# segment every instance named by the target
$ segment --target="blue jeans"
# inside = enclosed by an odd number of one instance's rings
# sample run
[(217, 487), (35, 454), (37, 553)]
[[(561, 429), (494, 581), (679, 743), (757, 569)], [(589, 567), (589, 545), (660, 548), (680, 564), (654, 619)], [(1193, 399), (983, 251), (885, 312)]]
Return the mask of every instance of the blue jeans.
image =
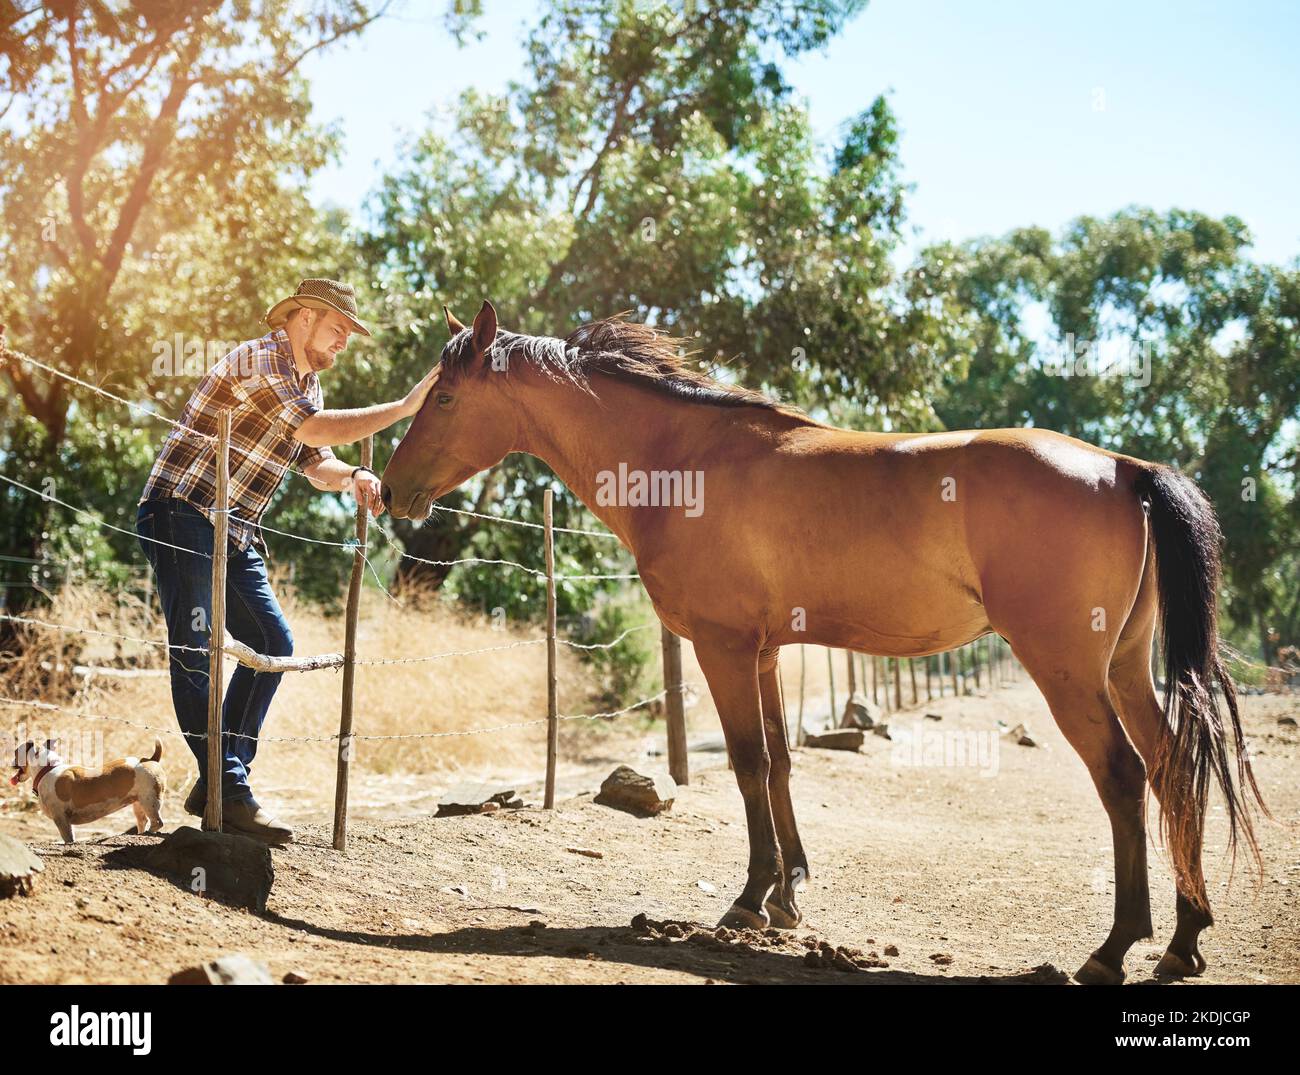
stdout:
[[(170, 645), (207, 648), (211, 609), (211, 580), (214, 527), (197, 508), (178, 498), (156, 498), (139, 505), (136, 526), (142, 548), (155, 573)], [(227, 549), (226, 628), (234, 638), (268, 656), (291, 656), (293, 637), (268, 580), (264, 561), (253, 546), (242, 552), (231, 543)], [(258, 745), (258, 736), (282, 675), (255, 671), (240, 664), (231, 677), (223, 702), (223, 800), (256, 803), (247, 779)], [(208, 652), (170, 650), (171, 693), (178, 722), (198, 763), (200, 785), (205, 782), (207, 768)], [(214, 625), (215, 636), (221, 638), (220, 625)], [(205, 556), (179, 551), (188, 548)]]

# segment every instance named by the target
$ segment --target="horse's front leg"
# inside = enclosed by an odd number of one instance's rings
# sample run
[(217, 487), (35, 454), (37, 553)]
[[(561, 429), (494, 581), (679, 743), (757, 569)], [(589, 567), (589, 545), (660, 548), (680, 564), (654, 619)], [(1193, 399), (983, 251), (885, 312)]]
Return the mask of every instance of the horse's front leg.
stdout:
[(808, 878), (808, 862), (797, 830), (789, 784), (791, 765), (787, 724), (779, 680), (779, 648), (773, 647), (759, 653), (758, 668), (764, 732), (771, 762), (768, 785), (773, 819), (784, 869), (780, 880), (768, 898), (765, 906), (772, 925), (784, 929), (799, 926), (802, 916), (795, 899), (797, 887)]
[(758, 643), (736, 635), (696, 631), (693, 636), (697, 658), (709, 685), (720, 718), (731, 762), (745, 806), (750, 848), (747, 884), (719, 925), (735, 928), (764, 928), (769, 922), (764, 906), (769, 892), (782, 880), (782, 868), (768, 788), (771, 762), (764, 733), (757, 667)]

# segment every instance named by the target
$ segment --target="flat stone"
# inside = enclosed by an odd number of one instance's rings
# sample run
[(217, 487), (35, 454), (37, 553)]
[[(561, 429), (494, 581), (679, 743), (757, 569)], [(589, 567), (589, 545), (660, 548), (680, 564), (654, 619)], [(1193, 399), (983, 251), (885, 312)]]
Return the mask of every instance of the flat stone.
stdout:
[(513, 785), (505, 785), (476, 782), (466, 782), (449, 789), (439, 800), (435, 817), (457, 816), (487, 812), (504, 807), (516, 809), (524, 804)]
[(675, 799), (677, 788), (675, 781), (667, 774), (661, 772), (648, 775), (639, 773), (627, 766), (618, 766), (602, 783), (601, 788), (593, 802), (644, 817), (654, 816), (671, 808)]
[(194, 967), (187, 968), (172, 975), (168, 980), (168, 985), (277, 985), (266, 965), (243, 954), (237, 953), (223, 956)]
[(160, 844), (147, 848), (123, 848), (128, 862), (170, 876), (183, 888), (196, 894), (214, 897), (230, 904), (261, 912), (265, 910), (274, 879), (270, 848), (253, 838), (235, 834), (206, 831), (183, 825), (167, 835)]
[(21, 842), (0, 832), (0, 898), (8, 898), (18, 895), (31, 895), (34, 891), (37, 875), (45, 869), (39, 857)]
[(864, 739), (864, 731), (859, 728), (846, 728), (827, 731), (820, 734), (810, 734), (806, 736), (804, 745), (812, 748), (850, 751), (858, 751), (862, 746)]

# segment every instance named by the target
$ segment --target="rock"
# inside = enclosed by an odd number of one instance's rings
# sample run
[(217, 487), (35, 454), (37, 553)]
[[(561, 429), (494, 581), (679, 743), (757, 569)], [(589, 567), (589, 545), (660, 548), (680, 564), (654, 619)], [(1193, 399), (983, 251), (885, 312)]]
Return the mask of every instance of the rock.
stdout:
[(469, 782), (453, 787), (440, 798), (435, 817), (456, 816), (489, 812), (503, 807), (517, 809), (523, 805), (522, 799), (518, 797), (514, 785), (505, 785)]
[(1029, 747), (1036, 747), (1037, 743), (1030, 735), (1026, 726), (1022, 723), (1012, 728), (1006, 733), (1011, 740), (1019, 745)]
[(870, 701), (862, 694), (854, 692), (847, 701), (840, 722), (840, 728), (854, 728), (871, 729), (879, 720), (882, 714), (880, 708)]
[(265, 964), (258, 962), (243, 954), (232, 954), (223, 956), (195, 967), (191, 967), (173, 974), (168, 980), (168, 985), (272, 985), (276, 984)]
[(34, 890), (37, 875), (43, 871), (44, 867), (40, 859), (22, 843), (4, 833), (0, 833), (0, 898), (8, 898), (17, 895), (31, 895)]
[(654, 816), (671, 808), (676, 797), (677, 785), (666, 773), (643, 775), (627, 766), (618, 766), (602, 783), (601, 788), (593, 801), (598, 804), (625, 811), (641, 817)]
[(309, 980), (305, 975), (295, 971), (289, 971), (282, 977), (282, 983), (288, 985), (298, 985), (307, 984)]
[(935, 721), (941, 721), (943, 718), (941, 714), (928, 712), (924, 714), (924, 719)]
[(582, 856), (597, 859), (603, 859), (603, 852), (594, 849), (578, 847), (567, 847), (565, 852), (573, 853)]
[(804, 745), (812, 748), (852, 751), (860, 751), (864, 738), (864, 732), (859, 728), (845, 728), (832, 730), (818, 734), (810, 734), (806, 736)]
[(891, 944), (884, 947), (884, 955), (891, 957), (899, 957), (899, 950), (896, 945)]
[(871, 730), (875, 735), (892, 741), (892, 736), (890, 733), (889, 725), (885, 723), (877, 723)]
[(128, 863), (171, 876), (184, 890), (220, 899), (225, 902), (259, 912), (264, 911), (275, 878), (270, 851), (266, 844), (241, 835), (201, 830), (183, 825), (165, 836), (161, 843), (147, 848), (132, 847), (121, 849), (104, 858), (122, 856)]
[(1297, 727), (1297, 722), (1296, 718), (1289, 716), (1285, 716), (1278, 718), (1278, 725), (1285, 727)]

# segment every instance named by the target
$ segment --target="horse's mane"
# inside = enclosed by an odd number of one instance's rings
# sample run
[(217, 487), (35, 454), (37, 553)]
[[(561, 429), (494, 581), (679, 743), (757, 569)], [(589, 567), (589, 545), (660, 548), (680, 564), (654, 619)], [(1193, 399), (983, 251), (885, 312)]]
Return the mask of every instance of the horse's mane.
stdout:
[[(594, 373), (604, 373), (686, 401), (725, 407), (753, 406), (799, 416), (802, 412), (756, 391), (723, 383), (684, 364), (690, 353), (684, 349), (688, 341), (662, 333), (651, 326), (627, 320), (624, 314), (583, 324), (563, 339), (531, 336), (499, 330), (493, 349), (504, 349), (510, 363), (520, 359), (551, 380), (571, 384), (590, 393), (589, 378)], [(444, 361), (453, 373), (462, 371), (472, 359), (472, 346), (452, 347)]]

